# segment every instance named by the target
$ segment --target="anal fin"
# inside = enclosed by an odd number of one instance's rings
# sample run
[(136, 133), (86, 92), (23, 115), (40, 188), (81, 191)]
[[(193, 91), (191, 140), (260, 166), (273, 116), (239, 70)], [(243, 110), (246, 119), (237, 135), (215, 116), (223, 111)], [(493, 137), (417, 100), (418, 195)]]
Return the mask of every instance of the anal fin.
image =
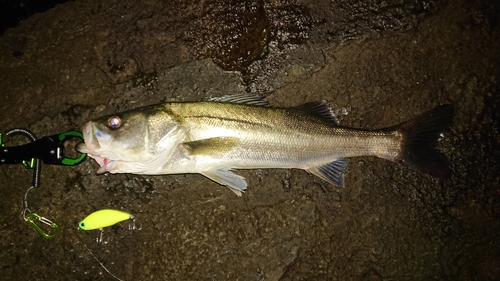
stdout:
[(348, 165), (349, 159), (347, 158), (341, 158), (321, 166), (314, 167), (307, 169), (307, 171), (317, 176), (326, 181), (338, 186), (343, 187), (344, 185), (344, 173)]
[(226, 169), (219, 169), (217, 170), (209, 171), (205, 171), (201, 173), (201, 174), (214, 181), (231, 189), (236, 195), (241, 196), (246, 191), (247, 183), (245, 180), (245, 178), (230, 171)]

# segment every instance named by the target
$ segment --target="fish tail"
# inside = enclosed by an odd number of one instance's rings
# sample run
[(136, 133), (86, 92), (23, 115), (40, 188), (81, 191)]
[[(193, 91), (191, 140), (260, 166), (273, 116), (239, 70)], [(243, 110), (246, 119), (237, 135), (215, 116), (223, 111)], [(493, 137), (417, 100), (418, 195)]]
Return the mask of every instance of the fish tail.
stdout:
[(451, 173), (448, 160), (436, 148), (437, 144), (443, 133), (449, 131), (452, 122), (453, 108), (451, 104), (441, 105), (410, 120), (398, 126), (396, 129), (402, 136), (402, 142), (401, 151), (395, 161), (416, 171), (435, 177), (444, 179), (450, 177)]

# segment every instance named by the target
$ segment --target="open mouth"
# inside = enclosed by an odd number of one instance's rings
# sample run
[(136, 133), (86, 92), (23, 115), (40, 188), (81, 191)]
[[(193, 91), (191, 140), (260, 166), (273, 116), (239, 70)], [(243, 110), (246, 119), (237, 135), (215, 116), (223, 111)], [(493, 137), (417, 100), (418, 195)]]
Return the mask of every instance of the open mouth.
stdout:
[(90, 155), (100, 166), (96, 173), (98, 174), (102, 174), (107, 172), (111, 172), (112, 174), (114, 167), (115, 169), (116, 163), (118, 161), (111, 160), (95, 155), (90, 154)]
[(80, 152), (85, 153), (92, 158), (98, 163), (100, 167), (97, 171), (97, 174), (102, 174), (108, 172), (114, 173), (113, 172), (117, 162), (116, 160), (111, 160), (107, 158), (99, 156), (100, 155), (95, 154), (95, 152), (88, 148), (86, 144), (85, 143), (81, 143), (77, 145), (76, 149)]
[(100, 167), (97, 171), (97, 174), (102, 174), (108, 172), (113, 173), (115, 169), (117, 162), (116, 160), (111, 160), (107, 158), (100, 156), (98, 151), (101, 147), (100, 143), (95, 134), (101, 131), (96, 130), (92, 124), (92, 122), (87, 122), (82, 126), (82, 130), (84, 137), (84, 143), (77, 144), (76, 148), (80, 153), (85, 153), (92, 158), (98, 163)]

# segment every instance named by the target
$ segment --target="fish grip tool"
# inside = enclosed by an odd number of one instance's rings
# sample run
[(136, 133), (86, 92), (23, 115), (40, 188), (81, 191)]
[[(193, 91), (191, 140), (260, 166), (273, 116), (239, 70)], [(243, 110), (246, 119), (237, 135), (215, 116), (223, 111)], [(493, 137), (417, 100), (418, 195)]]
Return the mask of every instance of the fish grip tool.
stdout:
[(6, 132), (5, 135), (9, 136), (19, 134), (23, 135), (29, 138), (31, 142), (23, 145), (12, 147), (6, 147), (3, 142), (3, 137), (0, 137), (0, 144), (2, 147), (0, 151), (0, 164), (14, 164), (23, 163), (28, 169), (38, 165), (33, 164), (35, 158), (42, 160), (44, 164), (73, 166), (79, 164), (84, 161), (86, 154), (82, 154), (76, 158), (65, 157), (64, 143), (72, 138), (78, 138), (83, 140), (83, 136), (80, 132), (74, 131), (70, 131), (50, 136), (47, 136), (37, 139), (35, 135), (26, 129), (13, 129)]
[(32, 186), (27, 190), (23, 199), (23, 210), (22, 215), (24, 220), (30, 225), (43, 237), (47, 239), (51, 239), (59, 235), (60, 231), (59, 226), (47, 218), (31, 212), (28, 203), (28, 194), (31, 189), (39, 187), (40, 183), (41, 161), (46, 164), (73, 166), (79, 164), (85, 160), (87, 154), (82, 154), (76, 158), (69, 158), (64, 155), (64, 143), (71, 138), (78, 138), (83, 140), (83, 136), (80, 132), (74, 131), (70, 131), (55, 135), (43, 137), (39, 140), (31, 131), (24, 129), (11, 129), (4, 134), (8, 136), (17, 135), (23, 135), (32, 141), (22, 146), (8, 147), (5, 146), (2, 133), (0, 136), (0, 164), (13, 164), (22, 163), (26, 168), (33, 169), (33, 179)]

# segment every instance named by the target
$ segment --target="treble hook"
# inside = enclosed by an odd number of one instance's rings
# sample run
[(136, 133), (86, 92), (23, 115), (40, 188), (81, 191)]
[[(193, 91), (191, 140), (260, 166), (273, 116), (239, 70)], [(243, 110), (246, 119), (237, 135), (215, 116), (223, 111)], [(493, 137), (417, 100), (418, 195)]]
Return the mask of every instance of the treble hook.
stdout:
[(129, 229), (130, 231), (134, 231), (137, 230), (137, 231), (142, 230), (142, 224), (141, 222), (140, 227), (137, 227), (136, 222), (136, 220), (134, 216), (131, 216), (132, 221), (132, 225), (129, 225)]

